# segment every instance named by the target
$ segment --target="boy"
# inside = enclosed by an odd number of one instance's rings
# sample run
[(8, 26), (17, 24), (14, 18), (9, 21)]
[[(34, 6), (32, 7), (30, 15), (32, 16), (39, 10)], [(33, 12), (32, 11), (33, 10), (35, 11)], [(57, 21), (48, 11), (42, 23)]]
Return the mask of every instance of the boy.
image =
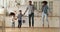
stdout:
[(46, 20), (48, 24), (48, 28), (49, 27), (48, 16), (48, 4), (47, 6), (48, 2), (47, 1), (43, 1), (42, 4), (43, 4), (42, 7), (42, 16), (43, 26), (44, 28), (44, 17), (46, 17)]
[(18, 19), (18, 28), (21, 28), (22, 22), (22, 18), (23, 14), (22, 16), (22, 12), (23, 11), (19, 10)]

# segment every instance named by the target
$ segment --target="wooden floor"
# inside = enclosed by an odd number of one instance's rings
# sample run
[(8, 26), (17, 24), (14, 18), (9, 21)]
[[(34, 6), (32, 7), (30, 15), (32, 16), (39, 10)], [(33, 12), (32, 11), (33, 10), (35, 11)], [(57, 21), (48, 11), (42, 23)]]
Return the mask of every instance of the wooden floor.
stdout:
[(0, 27), (0, 32), (60, 32), (60, 28), (5, 28), (5, 30), (2, 30)]

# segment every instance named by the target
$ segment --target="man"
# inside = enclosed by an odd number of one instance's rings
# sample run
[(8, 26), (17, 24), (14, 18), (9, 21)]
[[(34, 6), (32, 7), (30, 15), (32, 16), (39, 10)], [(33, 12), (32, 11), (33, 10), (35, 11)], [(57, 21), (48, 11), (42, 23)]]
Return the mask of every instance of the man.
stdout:
[(33, 6), (32, 1), (29, 1), (29, 4), (26, 10), (24, 14), (28, 11), (27, 10), (30, 10), (28, 12), (29, 18), (29, 27), (31, 27), (31, 18), (32, 20), (32, 27), (34, 27), (34, 4)]
[(43, 1), (42, 4), (43, 4), (42, 7), (42, 16), (43, 26), (44, 28), (44, 17), (46, 17), (46, 20), (48, 24), (48, 28), (49, 27), (48, 16), (48, 7), (47, 3), (49, 3), (47, 1)]

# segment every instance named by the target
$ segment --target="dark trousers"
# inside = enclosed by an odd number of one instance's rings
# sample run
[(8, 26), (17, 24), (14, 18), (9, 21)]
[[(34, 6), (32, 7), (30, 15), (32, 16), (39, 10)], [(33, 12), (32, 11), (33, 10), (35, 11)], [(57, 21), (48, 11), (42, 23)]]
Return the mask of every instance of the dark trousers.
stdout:
[[(31, 27), (31, 23), (34, 28), (34, 13), (30, 13), (32, 14), (29, 14), (29, 27)], [(31, 22), (32, 19), (32, 24)]]
[(15, 28), (15, 22), (12, 22), (12, 27)]
[(22, 22), (22, 20), (18, 20), (18, 28), (21, 28)]

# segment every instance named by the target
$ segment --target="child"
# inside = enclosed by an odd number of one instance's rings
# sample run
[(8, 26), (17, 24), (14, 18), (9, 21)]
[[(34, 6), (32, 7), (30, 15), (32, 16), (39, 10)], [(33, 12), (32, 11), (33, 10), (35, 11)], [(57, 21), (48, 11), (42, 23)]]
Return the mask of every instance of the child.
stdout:
[(15, 15), (13, 15), (12, 22), (13, 20), (12, 25), (13, 29), (15, 26)]
[(22, 22), (22, 18), (23, 14), (22, 16), (22, 10), (19, 10), (18, 19), (18, 28), (21, 28)]
[(12, 27), (15, 28), (15, 19), (16, 21), (15, 13), (13, 13), (12, 17), (13, 15), (12, 22)]
[(48, 7), (47, 3), (49, 3), (47, 1), (43, 1), (42, 4), (43, 4), (42, 7), (42, 16), (43, 26), (44, 28), (44, 17), (46, 17), (46, 20), (48, 24), (48, 28), (49, 27), (48, 16)]
[(16, 16), (15, 18), (15, 14), (16, 13), (12, 12), (11, 11), (10, 16), (12, 16), (12, 27), (15, 28), (15, 20), (17, 20)]

